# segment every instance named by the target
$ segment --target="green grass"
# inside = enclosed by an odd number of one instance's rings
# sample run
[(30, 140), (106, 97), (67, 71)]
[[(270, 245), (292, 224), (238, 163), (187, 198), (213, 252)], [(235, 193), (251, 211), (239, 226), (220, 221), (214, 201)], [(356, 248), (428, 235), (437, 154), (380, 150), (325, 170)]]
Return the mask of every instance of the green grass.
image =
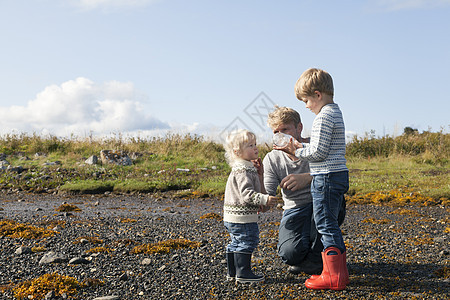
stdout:
[[(183, 191), (184, 194), (201, 195), (207, 194), (214, 197), (222, 197), (230, 169), (225, 160), (223, 146), (194, 135), (178, 135), (170, 134), (164, 137), (144, 139), (140, 138), (125, 139), (120, 134), (113, 138), (100, 140), (90, 137), (86, 139), (46, 137), (24, 134), (0, 136), (0, 153), (4, 153), (12, 166), (22, 166), (25, 170), (20, 174), (12, 172), (0, 172), (0, 189), (21, 190), (32, 192), (48, 192), (63, 191), (73, 193), (102, 193), (106, 192), (127, 193), (149, 193), (171, 191)], [(355, 137), (353, 141), (347, 145), (347, 159), (350, 172), (350, 185), (349, 196), (359, 195), (353, 199), (361, 199), (360, 195), (404, 189), (435, 199), (450, 199), (449, 173), (450, 135), (442, 132), (426, 132), (420, 133), (412, 131), (395, 138), (389, 136), (378, 138), (367, 136), (361, 138)], [(142, 154), (129, 166), (100, 165), (91, 166), (85, 165), (84, 161), (91, 155), (99, 156), (100, 150), (119, 150), (129, 153), (136, 152)], [(259, 145), (261, 159), (272, 148), (267, 145)], [(45, 166), (45, 162), (61, 161), (58, 165)], [(176, 168), (189, 169), (191, 172), (179, 172)], [(44, 156), (35, 157), (36, 152), (44, 153)], [(30, 160), (23, 160), (26, 155)]]
[(418, 162), (414, 157), (404, 156), (394, 156), (390, 157), (377, 157), (369, 159), (349, 159), (348, 163), (350, 178), (350, 187), (349, 194), (363, 193), (369, 193), (375, 191), (389, 191), (401, 187), (407, 187), (430, 197), (438, 199), (442, 197), (450, 198), (450, 175), (448, 163), (444, 166)]

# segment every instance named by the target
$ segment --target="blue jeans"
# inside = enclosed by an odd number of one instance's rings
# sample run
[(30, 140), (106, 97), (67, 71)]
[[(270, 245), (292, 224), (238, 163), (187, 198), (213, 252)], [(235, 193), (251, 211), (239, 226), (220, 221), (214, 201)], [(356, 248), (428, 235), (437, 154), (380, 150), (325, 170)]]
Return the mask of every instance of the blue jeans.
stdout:
[(278, 254), (281, 258), (283, 262), (289, 265), (299, 265), (306, 257), (309, 251), (314, 251), (321, 252), (323, 248), (315, 225), (313, 219), (313, 203), (309, 203), (300, 207), (285, 210), (282, 217), (279, 228), (279, 241), (277, 246)]
[(346, 250), (341, 231), (338, 224), (338, 217), (339, 211), (342, 205), (343, 197), (349, 187), (348, 171), (344, 171), (342, 172), (338, 172), (318, 175), (314, 175), (311, 185), (311, 192), (313, 200), (313, 208), (314, 218), (318, 232), (322, 235), (321, 239), (324, 249), (331, 247), (336, 247), (343, 252)]
[(230, 235), (231, 239), (231, 243), (227, 245), (226, 250), (228, 252), (234, 252), (253, 253), (254, 249), (258, 246), (259, 242), (259, 229), (257, 223), (237, 223), (223, 222)]

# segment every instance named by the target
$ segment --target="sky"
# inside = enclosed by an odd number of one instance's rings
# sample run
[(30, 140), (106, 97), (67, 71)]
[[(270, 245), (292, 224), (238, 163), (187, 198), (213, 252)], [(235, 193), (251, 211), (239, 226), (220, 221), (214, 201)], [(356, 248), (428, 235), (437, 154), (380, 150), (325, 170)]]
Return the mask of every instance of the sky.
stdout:
[(448, 132), (450, 128), (448, 87), (450, 80), (450, 0), (347, 0), (343, 1), (283, 0), (277, 1), (169, 0), (0, 0), (0, 135), (21, 133), (73, 137), (120, 135), (144, 138), (172, 133), (193, 133), (216, 139), (236, 128), (249, 129), (264, 138), (270, 136), (270, 129), (266, 126), (267, 114), (276, 105), (292, 107), (300, 113), (304, 127), (303, 135), (308, 136), (315, 116), (294, 95), (294, 83), (305, 69), (316, 67), (328, 71), (334, 79), (335, 99), (343, 113), (348, 136), (383, 135), (397, 136), (403, 133), (404, 127), (412, 127), (420, 132), (428, 130)]

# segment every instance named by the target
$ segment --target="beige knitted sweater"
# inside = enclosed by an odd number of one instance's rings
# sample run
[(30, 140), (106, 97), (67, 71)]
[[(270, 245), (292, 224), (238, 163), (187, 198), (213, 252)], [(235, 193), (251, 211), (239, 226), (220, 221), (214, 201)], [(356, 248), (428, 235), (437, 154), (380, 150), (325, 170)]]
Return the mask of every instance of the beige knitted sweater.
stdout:
[(234, 223), (252, 223), (258, 221), (258, 210), (260, 209), (260, 205), (266, 205), (269, 195), (261, 193), (262, 189), (261, 183), (257, 171), (252, 162), (241, 160), (236, 160), (232, 166), (232, 170), (228, 178), (225, 191), (224, 206), (224, 221)]

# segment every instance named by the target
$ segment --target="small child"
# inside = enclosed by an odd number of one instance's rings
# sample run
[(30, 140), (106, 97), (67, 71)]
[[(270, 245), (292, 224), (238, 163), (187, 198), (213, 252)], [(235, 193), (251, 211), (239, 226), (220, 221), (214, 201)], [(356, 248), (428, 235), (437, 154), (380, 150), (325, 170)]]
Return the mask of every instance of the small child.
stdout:
[(322, 289), (343, 290), (349, 282), (349, 277), (346, 262), (346, 249), (337, 219), (344, 196), (349, 187), (348, 170), (345, 157), (345, 129), (342, 114), (337, 104), (333, 100), (334, 93), (333, 80), (328, 72), (318, 69), (312, 68), (305, 71), (298, 80), (295, 87), (296, 98), (305, 103), (306, 107), (316, 114), (312, 128), (310, 143), (300, 143), (292, 138), (289, 144), (283, 148), (279, 147), (273, 148), (310, 161), (310, 170), (313, 177), (311, 185), (311, 192), (313, 200), (313, 213), (317, 229), (320, 234), (324, 249), (322, 253), (323, 267), (321, 275), (314, 275), (305, 282), (306, 287), (312, 289)]
[(227, 245), (226, 251), (227, 265), (227, 280), (236, 280), (236, 282), (259, 282), (264, 281), (264, 275), (254, 274), (251, 269), (251, 261), (252, 253), (259, 243), (258, 212), (263, 211), (272, 206), (277, 202), (277, 198), (266, 194), (263, 182), (263, 171), (261, 160), (258, 156), (258, 151), (256, 143), (256, 137), (253, 133), (246, 130), (236, 130), (229, 134), (225, 147), (226, 151), (226, 158), (232, 169), (227, 181), (225, 192), (224, 205), (224, 224), (230, 235), (231, 239), (231, 243)]

